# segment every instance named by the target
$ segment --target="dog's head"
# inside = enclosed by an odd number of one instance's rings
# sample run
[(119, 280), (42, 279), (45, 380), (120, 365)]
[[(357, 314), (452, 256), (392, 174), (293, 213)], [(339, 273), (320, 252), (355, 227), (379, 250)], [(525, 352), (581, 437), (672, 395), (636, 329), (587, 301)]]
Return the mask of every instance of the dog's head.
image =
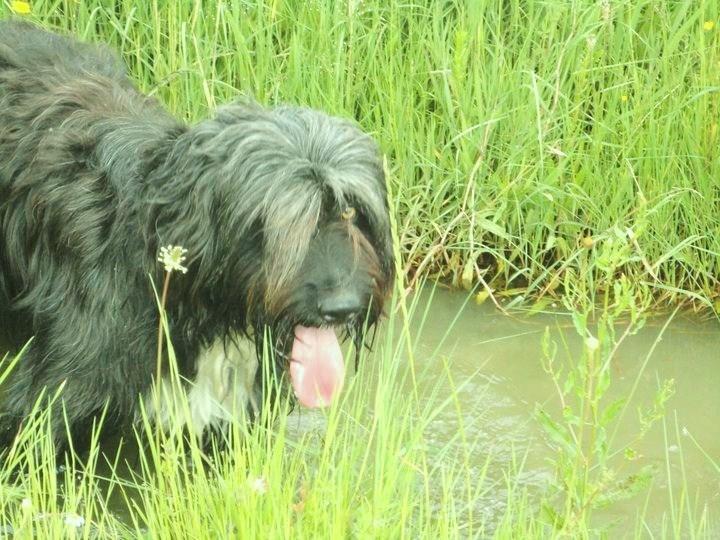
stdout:
[(214, 242), (203, 247), (213, 255), (205, 258), (222, 270), (207, 268), (204, 275), (213, 277), (217, 300), (235, 312), (227, 316), (252, 333), (260, 355), (269, 351), (274, 355), (273, 370), (276, 374), (289, 373), (296, 398), (307, 407), (329, 403), (341, 389), (345, 369), (340, 346), (342, 339), (351, 338), (358, 349), (363, 346), (368, 329), (377, 322), (393, 278), (390, 225), (385, 180), (377, 144), (350, 122), (311, 110), (286, 106), (268, 110), (242, 103), (220, 109), (216, 118), (195, 127), (193, 147), (203, 159), (202, 174), (212, 186), (212, 201), (201, 202), (212, 223)]
[(389, 261), (380, 259), (385, 253), (373, 244), (373, 231), (366, 216), (356, 207), (330, 200), (324, 206), (303, 258), (286, 287), (265, 289), (267, 295), (264, 314), (256, 321), (262, 324), (265, 316), (270, 315), (269, 325), (276, 335), (275, 346), (276, 364), (287, 365), (295, 395), (304, 406), (315, 406), (329, 404), (342, 388), (345, 368), (339, 341), (348, 337), (354, 340), (357, 355), (364, 343), (367, 330), (375, 324), (380, 316), (390, 280), (390, 272), (386, 265)]

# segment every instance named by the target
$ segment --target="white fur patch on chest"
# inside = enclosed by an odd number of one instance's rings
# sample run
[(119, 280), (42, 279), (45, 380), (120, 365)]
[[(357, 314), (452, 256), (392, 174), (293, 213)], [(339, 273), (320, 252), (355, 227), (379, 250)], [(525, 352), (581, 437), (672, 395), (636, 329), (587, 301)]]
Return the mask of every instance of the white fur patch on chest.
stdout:
[(143, 403), (148, 418), (166, 431), (188, 426), (189, 431), (198, 437), (209, 427), (220, 427), (233, 420), (241, 420), (249, 413), (257, 414), (259, 409), (258, 397), (255, 391), (255, 378), (258, 366), (255, 349), (252, 341), (235, 335), (232, 340), (217, 340), (209, 347), (200, 351), (197, 360), (195, 380), (182, 380), (180, 384), (171, 382), (166, 375), (161, 381), (159, 396), (154, 398), (152, 390), (144, 397)]

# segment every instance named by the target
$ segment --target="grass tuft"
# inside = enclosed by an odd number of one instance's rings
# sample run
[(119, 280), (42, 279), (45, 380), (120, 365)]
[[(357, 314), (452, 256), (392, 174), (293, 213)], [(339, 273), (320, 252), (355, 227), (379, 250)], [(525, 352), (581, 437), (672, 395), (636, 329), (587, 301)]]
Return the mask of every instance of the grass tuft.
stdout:
[[(481, 287), (484, 293), (536, 300), (573, 293), (596, 301), (622, 275), (646, 288), (656, 305), (683, 303), (707, 310), (720, 300), (720, 216), (717, 210), (720, 74), (720, 6), (715, 2), (587, 1), (467, 1), (391, 3), (374, 0), (340, 2), (281, 0), (202, 2), (35, 0), (28, 18), (90, 40), (106, 41), (121, 50), (130, 72), (143, 89), (160, 98), (173, 112), (191, 121), (203, 117), (218, 105), (244, 94), (266, 104), (291, 101), (355, 118), (378, 139), (388, 154), (405, 271), (412, 276), (436, 276), (467, 287)], [(608, 250), (623, 259), (613, 275), (603, 272), (602, 260)]]

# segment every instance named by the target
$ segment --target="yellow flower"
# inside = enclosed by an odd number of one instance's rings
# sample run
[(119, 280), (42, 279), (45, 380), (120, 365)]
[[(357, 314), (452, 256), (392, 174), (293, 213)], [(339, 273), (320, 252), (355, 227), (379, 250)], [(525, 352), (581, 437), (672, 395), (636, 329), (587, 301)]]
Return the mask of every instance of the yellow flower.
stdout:
[(163, 263), (166, 272), (179, 271), (183, 273), (187, 273), (187, 268), (182, 265), (186, 258), (187, 249), (183, 248), (180, 246), (176, 246), (168, 245), (170, 246), (160, 248), (160, 254), (158, 258), (159, 262)]
[(709, 31), (713, 29), (715, 26), (715, 22), (711, 20), (706, 20), (703, 24), (703, 28), (705, 31)]
[(628, 95), (624, 94), (620, 96), (620, 98), (623, 103), (628, 101), (629, 98)]
[(28, 15), (31, 11), (30, 2), (18, 0), (14, 0), (10, 2), (10, 8), (14, 13), (22, 15)]

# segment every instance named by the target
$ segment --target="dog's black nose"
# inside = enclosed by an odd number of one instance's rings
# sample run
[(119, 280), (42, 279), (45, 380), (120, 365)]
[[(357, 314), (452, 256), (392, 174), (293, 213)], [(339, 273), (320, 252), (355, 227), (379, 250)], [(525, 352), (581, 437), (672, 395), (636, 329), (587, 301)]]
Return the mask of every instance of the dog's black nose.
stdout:
[(318, 307), (321, 316), (326, 323), (342, 323), (348, 320), (362, 309), (362, 302), (360, 296), (353, 291), (341, 290), (323, 297), (319, 300)]

